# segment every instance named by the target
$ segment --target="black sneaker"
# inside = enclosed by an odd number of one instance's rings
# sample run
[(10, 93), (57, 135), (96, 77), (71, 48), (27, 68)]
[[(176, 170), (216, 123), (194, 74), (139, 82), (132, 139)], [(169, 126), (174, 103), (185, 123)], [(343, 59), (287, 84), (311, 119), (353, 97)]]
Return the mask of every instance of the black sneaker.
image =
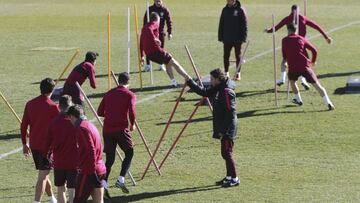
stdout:
[(298, 101), (298, 100), (294, 98), (292, 101), (292, 103), (297, 104), (299, 106), (303, 105), (302, 101)]
[(304, 88), (306, 91), (310, 89), (310, 86), (308, 84), (302, 83), (301, 84)]
[(115, 184), (115, 186), (121, 189), (123, 193), (124, 193), (128, 194), (129, 192), (129, 191), (125, 185), (125, 183), (121, 183), (117, 180)]
[(335, 110), (335, 107), (333, 105), (329, 104), (328, 105), (328, 109), (329, 111), (334, 110)]
[(277, 87), (278, 85), (279, 87), (283, 85), (285, 83), (282, 81), (278, 81), (277, 83)]
[(227, 179), (226, 177), (221, 180), (216, 182), (215, 181), (215, 185), (218, 185), (219, 186), (224, 184), (230, 181), (232, 179)]
[(104, 189), (104, 199), (107, 200), (111, 199), (111, 197), (109, 193), (108, 189)]
[(232, 179), (226, 182), (227, 183), (222, 184), (222, 187), (226, 188), (231, 187), (238, 186), (240, 183), (240, 179), (239, 179), (236, 181)]

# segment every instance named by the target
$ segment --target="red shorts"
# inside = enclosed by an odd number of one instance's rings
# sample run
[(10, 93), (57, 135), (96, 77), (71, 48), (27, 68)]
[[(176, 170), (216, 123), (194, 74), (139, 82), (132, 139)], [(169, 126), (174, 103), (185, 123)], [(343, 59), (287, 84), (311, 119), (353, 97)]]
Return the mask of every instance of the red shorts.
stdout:
[(105, 178), (105, 174), (101, 175), (97, 175), (96, 173), (92, 174), (86, 174), (88, 175), (83, 174), (79, 174), (77, 180), (76, 188), (75, 193), (74, 203), (86, 203), (93, 190), (96, 188), (101, 188), (103, 187), (103, 183), (102, 182)]
[(315, 83), (319, 80), (318, 79), (316, 75), (312, 69), (307, 69), (303, 72), (289, 72), (288, 75), (288, 79), (290, 80), (297, 81), (300, 76), (303, 76), (306, 80), (307, 82), (311, 83)]
[(35, 168), (38, 170), (51, 170), (52, 168), (52, 160), (42, 154), (40, 151), (36, 150), (31, 150), (33, 159), (35, 164)]
[(161, 65), (161, 64), (165, 64), (165, 65), (169, 63), (171, 61), (172, 57), (173, 56), (164, 50), (162, 49), (160, 50), (159, 50), (151, 54), (147, 55), (147, 59), (148, 59), (152, 61)]
[(126, 151), (130, 149), (133, 149), (133, 143), (131, 133), (128, 129), (126, 129), (121, 131), (113, 133), (105, 133), (103, 134), (104, 142), (104, 152), (107, 153), (111, 153), (115, 152), (117, 145), (124, 151)]
[(60, 186), (64, 186), (66, 182), (67, 189), (68, 188), (74, 188), (76, 187), (76, 183), (77, 175), (78, 174), (76, 170), (70, 170), (54, 169), (54, 178), (55, 186), (60, 187)]

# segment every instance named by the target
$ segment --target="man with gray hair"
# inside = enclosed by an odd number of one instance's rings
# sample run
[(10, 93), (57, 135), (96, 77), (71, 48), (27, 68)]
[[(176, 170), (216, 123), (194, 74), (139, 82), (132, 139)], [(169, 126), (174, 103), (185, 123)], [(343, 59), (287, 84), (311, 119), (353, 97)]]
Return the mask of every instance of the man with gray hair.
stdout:
[(68, 190), (68, 202), (72, 203), (75, 196), (75, 192), (77, 172), (77, 157), (78, 151), (76, 141), (76, 129), (72, 124), (67, 114), (68, 109), (73, 105), (72, 101), (72, 97), (68, 95), (62, 95), (59, 100), (59, 107), (61, 111), (59, 115), (53, 119), (50, 124), (48, 134), (47, 145), (48, 153), (52, 154), (53, 158), (54, 170), (54, 180), (55, 184), (58, 188), (58, 203), (67, 203), (65, 191)]

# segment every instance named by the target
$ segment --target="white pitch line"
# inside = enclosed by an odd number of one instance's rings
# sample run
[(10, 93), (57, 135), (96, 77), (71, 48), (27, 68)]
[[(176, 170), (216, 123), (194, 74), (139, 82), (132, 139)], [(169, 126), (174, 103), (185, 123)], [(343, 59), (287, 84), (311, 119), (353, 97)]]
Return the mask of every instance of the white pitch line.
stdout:
[[(137, 100), (137, 104), (138, 104), (154, 99), (158, 97), (166, 94), (175, 90), (177, 89), (169, 89), (157, 94), (155, 94), (145, 98), (138, 101)], [(360, 20), (356, 21), (354, 21), (347, 24), (330, 29), (327, 33), (332, 33), (346, 28), (355, 25), (360, 24)], [(272, 49), (265, 51), (254, 56), (248, 59), (247, 58), (247, 62), (254, 60), (270, 53), (272, 53)], [(4, 158), (5, 157), (18, 152), (22, 150), (22, 148), (18, 148), (4, 154), (0, 154), (0, 159)], [(314, 39), (319, 37), (322, 36), (320, 33), (309, 38), (310, 39)], [(93, 118), (95, 119), (90, 120), (91, 122), (95, 122), (97, 118)], [(280, 49), (282, 47), (277, 47), (276, 50)]]

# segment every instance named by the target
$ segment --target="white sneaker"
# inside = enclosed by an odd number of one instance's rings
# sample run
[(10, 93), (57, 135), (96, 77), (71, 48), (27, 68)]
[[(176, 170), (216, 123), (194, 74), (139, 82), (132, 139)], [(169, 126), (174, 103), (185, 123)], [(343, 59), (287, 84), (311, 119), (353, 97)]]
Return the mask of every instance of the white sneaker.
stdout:
[(147, 63), (144, 67), (144, 71), (147, 72), (149, 72), (151, 70), (151, 66), (148, 64)]
[(159, 66), (159, 70), (162, 71), (166, 71), (166, 68), (164, 64), (163, 64)]

